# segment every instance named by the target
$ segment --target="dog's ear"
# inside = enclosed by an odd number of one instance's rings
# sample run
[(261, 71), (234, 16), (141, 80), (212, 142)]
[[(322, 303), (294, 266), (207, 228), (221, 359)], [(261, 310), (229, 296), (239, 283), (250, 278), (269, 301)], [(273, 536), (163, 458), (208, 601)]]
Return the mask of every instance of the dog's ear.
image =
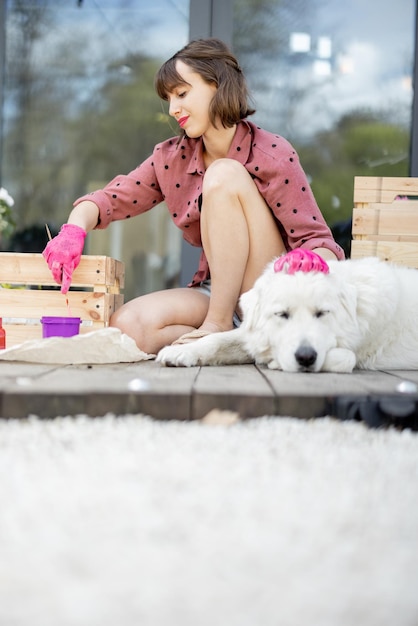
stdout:
[(345, 285), (340, 285), (340, 288), (338, 294), (339, 301), (343, 309), (352, 323), (356, 323), (357, 315), (357, 309), (358, 303), (357, 292), (354, 286), (347, 283), (343, 284)]
[(259, 303), (260, 299), (256, 289), (253, 288), (248, 291), (242, 294), (239, 301), (240, 305), (243, 315), (243, 324), (248, 330), (252, 330), (257, 322), (259, 318), (259, 314), (260, 308)]

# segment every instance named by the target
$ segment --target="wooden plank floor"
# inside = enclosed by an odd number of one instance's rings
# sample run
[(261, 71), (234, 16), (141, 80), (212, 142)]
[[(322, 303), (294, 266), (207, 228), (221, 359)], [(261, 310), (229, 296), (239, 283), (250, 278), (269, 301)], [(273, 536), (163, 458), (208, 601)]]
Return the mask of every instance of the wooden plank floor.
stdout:
[[(365, 372), (356, 370), (353, 374), (305, 373), (292, 374), (260, 368), (253, 365), (214, 367), (168, 368), (151, 361), (132, 364), (81, 366), (57, 366), (34, 364), (0, 362), (0, 418), (22, 418), (32, 415), (48, 418), (59, 416), (84, 414), (92, 416), (102, 416), (109, 412), (119, 415), (130, 413), (143, 413), (159, 419), (199, 419), (215, 408), (236, 411), (243, 417), (253, 417), (265, 415), (281, 415), (307, 418), (333, 414), (338, 398), (361, 398), (389, 396), (406, 398), (399, 390), (399, 384), (407, 381), (418, 386), (418, 371)], [(417, 388), (408, 397), (418, 400)]]

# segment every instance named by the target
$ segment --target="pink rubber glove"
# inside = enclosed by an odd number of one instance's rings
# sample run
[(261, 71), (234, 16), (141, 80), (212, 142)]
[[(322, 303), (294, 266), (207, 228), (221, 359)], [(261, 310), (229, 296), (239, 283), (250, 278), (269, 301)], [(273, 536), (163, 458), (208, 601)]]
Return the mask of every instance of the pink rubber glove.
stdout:
[(71, 224), (64, 224), (61, 228), (59, 234), (50, 241), (42, 253), (54, 278), (58, 284), (61, 284), (61, 293), (66, 294), (71, 284), (72, 275), (74, 270), (79, 264), (83, 249), (85, 238), (87, 233), (81, 227)]
[(321, 272), (326, 274), (329, 273), (329, 267), (325, 261), (319, 255), (314, 252), (300, 248), (297, 248), (279, 257), (274, 264), (274, 271), (277, 272), (283, 271), (289, 274), (293, 274), (298, 271), (307, 272)]

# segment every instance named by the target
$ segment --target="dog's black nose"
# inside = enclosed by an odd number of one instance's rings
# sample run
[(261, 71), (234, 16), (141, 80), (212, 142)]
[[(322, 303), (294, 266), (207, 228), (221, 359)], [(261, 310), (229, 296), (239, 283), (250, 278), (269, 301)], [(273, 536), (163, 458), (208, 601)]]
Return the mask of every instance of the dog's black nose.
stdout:
[(317, 358), (317, 352), (310, 346), (306, 345), (302, 345), (296, 350), (295, 356), (297, 363), (303, 367), (307, 368), (313, 365)]

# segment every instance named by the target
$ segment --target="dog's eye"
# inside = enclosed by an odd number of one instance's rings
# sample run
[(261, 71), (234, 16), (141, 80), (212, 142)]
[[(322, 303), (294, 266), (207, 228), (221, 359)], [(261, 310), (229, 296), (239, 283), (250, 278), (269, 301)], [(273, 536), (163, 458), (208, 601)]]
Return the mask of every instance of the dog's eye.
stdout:
[(325, 310), (318, 310), (314, 312), (314, 317), (319, 318), (320, 318), (326, 315), (329, 311)]
[(276, 316), (282, 319), (288, 319), (290, 318), (290, 314), (289, 311), (280, 311), (275, 313)]

